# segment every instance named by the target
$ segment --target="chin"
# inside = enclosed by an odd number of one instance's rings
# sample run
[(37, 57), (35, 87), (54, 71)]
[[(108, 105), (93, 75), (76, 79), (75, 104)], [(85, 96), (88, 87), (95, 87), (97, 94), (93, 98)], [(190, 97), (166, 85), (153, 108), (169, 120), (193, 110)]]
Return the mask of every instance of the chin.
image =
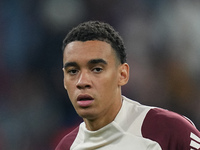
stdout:
[(81, 113), (79, 110), (78, 115), (84, 119), (92, 120), (96, 118), (96, 114), (95, 116), (94, 112), (85, 111), (81, 111)]

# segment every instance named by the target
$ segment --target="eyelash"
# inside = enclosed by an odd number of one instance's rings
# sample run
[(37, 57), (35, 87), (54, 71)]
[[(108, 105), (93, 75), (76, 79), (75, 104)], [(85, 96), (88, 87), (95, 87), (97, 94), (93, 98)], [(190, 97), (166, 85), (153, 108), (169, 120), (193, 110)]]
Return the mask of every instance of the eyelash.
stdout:
[(98, 73), (102, 72), (103, 69), (100, 67), (96, 67), (92, 69), (93, 72)]
[[(75, 75), (80, 71), (78, 69), (70, 69), (66, 72), (71, 75)], [(95, 67), (90, 70), (95, 73), (99, 73), (103, 71), (103, 68), (99, 67)]]
[(68, 74), (73, 75), (77, 74), (78, 70), (76, 69), (71, 69), (67, 71)]

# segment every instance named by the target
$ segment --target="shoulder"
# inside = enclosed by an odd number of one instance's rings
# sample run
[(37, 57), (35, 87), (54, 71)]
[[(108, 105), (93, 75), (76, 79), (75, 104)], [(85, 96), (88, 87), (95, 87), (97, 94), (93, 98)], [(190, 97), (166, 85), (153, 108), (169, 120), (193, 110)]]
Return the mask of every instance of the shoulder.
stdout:
[[(182, 150), (190, 149), (191, 143), (191, 136), (192, 134), (196, 135), (196, 137), (200, 138), (200, 133), (194, 126), (191, 121), (190, 121), (184, 117), (174, 112), (159, 108), (152, 108), (154, 109), (150, 109), (145, 118), (143, 122), (142, 129), (142, 133), (143, 137), (150, 139), (159, 143), (163, 150), (171, 149)], [(200, 141), (196, 141), (199, 142), (200, 145)]]
[(78, 133), (79, 129), (79, 127), (76, 128), (68, 134), (62, 139), (58, 145), (55, 150), (69, 150), (75, 139)]

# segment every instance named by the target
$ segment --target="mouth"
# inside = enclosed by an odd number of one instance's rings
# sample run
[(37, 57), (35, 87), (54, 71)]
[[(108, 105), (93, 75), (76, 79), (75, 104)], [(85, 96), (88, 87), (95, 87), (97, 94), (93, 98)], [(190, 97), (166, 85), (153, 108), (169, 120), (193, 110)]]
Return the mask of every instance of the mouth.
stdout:
[(94, 100), (93, 97), (89, 96), (91, 95), (85, 94), (80, 94), (77, 99), (77, 101), (83, 101), (90, 100)]
[(87, 107), (91, 106), (91, 105), (94, 100), (94, 98), (87, 94), (80, 94), (77, 98), (77, 104), (81, 107)]

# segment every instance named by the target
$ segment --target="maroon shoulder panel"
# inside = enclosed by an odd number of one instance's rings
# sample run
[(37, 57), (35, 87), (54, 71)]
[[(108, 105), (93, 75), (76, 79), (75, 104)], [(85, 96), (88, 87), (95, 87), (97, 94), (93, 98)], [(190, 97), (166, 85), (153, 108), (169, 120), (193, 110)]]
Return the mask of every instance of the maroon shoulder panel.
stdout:
[[(147, 138), (157, 142), (161, 146), (162, 150), (189, 150), (192, 148), (196, 150), (200, 150), (200, 147), (197, 146), (200, 145), (200, 141), (198, 141), (200, 136), (200, 132), (192, 125), (190, 121), (189, 121), (184, 117), (176, 113), (166, 110), (158, 108), (154, 108), (149, 111), (146, 116), (143, 123), (142, 128), (142, 134), (144, 138)], [(191, 139), (191, 135), (192, 135), (196, 136), (196, 140)], [(194, 142), (196, 145), (196, 147), (192, 147), (195, 145), (190, 144)]]
[(58, 145), (55, 150), (70, 150), (70, 148), (74, 141), (78, 133), (79, 129), (79, 127), (76, 128), (62, 139)]

